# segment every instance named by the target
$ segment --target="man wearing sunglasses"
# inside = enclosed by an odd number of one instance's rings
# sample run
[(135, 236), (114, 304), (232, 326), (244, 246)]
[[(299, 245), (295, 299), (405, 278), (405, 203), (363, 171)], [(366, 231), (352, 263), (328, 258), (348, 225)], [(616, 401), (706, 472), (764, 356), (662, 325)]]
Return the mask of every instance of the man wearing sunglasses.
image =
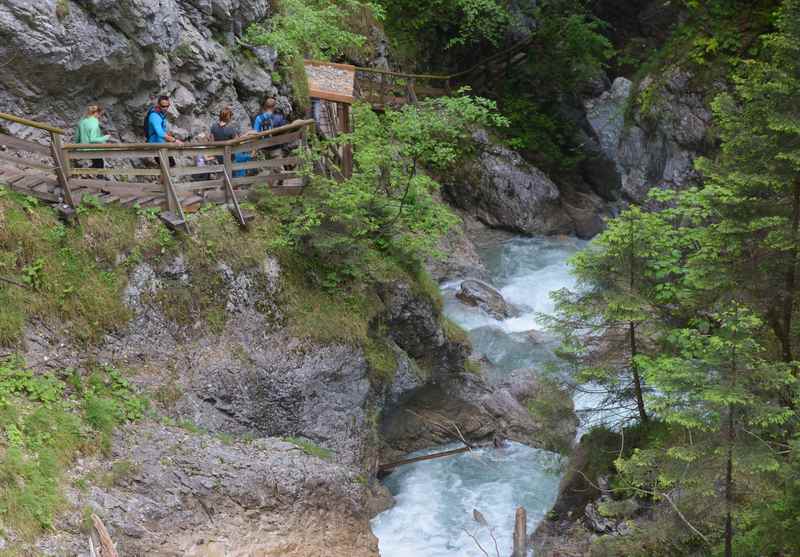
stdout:
[(146, 121), (147, 123), (146, 127), (147, 143), (181, 143), (168, 130), (167, 113), (171, 105), (170, 97), (166, 96), (160, 96), (156, 105), (149, 110)]

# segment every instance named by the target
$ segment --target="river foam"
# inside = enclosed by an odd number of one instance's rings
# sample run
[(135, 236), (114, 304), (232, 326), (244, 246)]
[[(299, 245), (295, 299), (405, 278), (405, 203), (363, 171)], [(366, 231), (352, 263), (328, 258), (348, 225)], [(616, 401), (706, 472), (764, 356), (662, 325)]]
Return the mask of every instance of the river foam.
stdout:
[[(524, 506), (528, 513), (528, 531), (532, 532), (555, 501), (560, 476), (558, 455), (511, 442), (509, 447), (501, 450), (485, 449), (446, 458), (407, 465), (394, 472), (385, 482), (396, 498), (395, 506), (374, 518), (372, 525), (383, 557), (484, 557), (464, 528), (474, 533), (478, 541), (491, 555), (495, 555), (492, 538), (472, 518), (472, 509), (478, 509), (492, 526), (502, 555), (510, 554), (516, 506)], [(490, 380), (499, 380), (515, 369), (537, 369), (553, 360), (554, 340), (545, 334), (537, 317), (537, 313), (550, 313), (553, 309), (550, 292), (575, 285), (566, 260), (584, 246), (585, 242), (570, 238), (523, 238), (506, 236), (493, 236), (477, 248), (490, 273), (491, 282), (520, 313), (507, 320), (497, 320), (477, 309), (463, 304), (455, 296), (461, 281), (451, 281), (442, 285), (446, 315), (467, 330), (476, 352), (482, 355), (485, 372)], [(412, 456), (458, 447), (451, 445), (417, 453)]]
[[(491, 555), (495, 554), (493, 542), (488, 531), (473, 520), (473, 509), (479, 510), (492, 527), (502, 555), (510, 555), (516, 506), (524, 506), (528, 513), (528, 527), (530, 532), (552, 506), (556, 496), (559, 479), (560, 459), (556, 454), (511, 442), (501, 450), (481, 449), (451, 457), (406, 466), (392, 474), (385, 483), (397, 500), (395, 506), (372, 520), (372, 530), (378, 538), (382, 557), (484, 557), (465, 529), (469, 531)], [(439, 451), (460, 446), (455, 444), (435, 449)], [(422, 451), (412, 456), (427, 454), (433, 451)]]

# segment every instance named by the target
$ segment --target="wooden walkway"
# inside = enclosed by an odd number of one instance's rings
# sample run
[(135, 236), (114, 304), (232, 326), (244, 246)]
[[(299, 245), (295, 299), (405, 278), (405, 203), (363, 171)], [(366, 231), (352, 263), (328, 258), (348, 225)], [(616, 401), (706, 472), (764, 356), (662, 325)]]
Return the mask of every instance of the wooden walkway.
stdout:
[(460, 88), (468, 85), (475, 93), (490, 89), (499, 78), (507, 78), (514, 69), (529, 57), (534, 39), (528, 38), (515, 44), (480, 61), (466, 70), (452, 74), (413, 74), (363, 67), (354, 67), (355, 75), (355, 97), (371, 104), (375, 110), (381, 111), (387, 108), (397, 108), (406, 104), (412, 104), (421, 98), (448, 96)]
[[(301, 152), (307, 148), (309, 136), (315, 125), (314, 120), (300, 120), (286, 126), (224, 142), (197, 144), (63, 144), (64, 129), (0, 112), (0, 124), (11, 122), (26, 134), (0, 133), (0, 182), (13, 190), (59, 206), (68, 215), (90, 194), (102, 204), (117, 204), (127, 207), (154, 207), (162, 210), (162, 219), (174, 228), (189, 229), (186, 214), (208, 203), (226, 204), (240, 223), (246, 225), (249, 217), (241, 210), (239, 199), (250, 187), (266, 184), (277, 195), (297, 195), (302, 193), (305, 181), (300, 172)], [(525, 40), (491, 56), (462, 72), (448, 75), (411, 74), (363, 67), (347, 66), (353, 73), (351, 97), (370, 103), (376, 111), (416, 103), (418, 98), (444, 96), (467, 84), (479, 91), (501, 76), (506, 76), (529, 55), (532, 41)], [(340, 178), (349, 176), (352, 169), (350, 146), (342, 146), (333, 156), (327, 172)], [(349, 112), (344, 105), (328, 119), (337, 122), (336, 133), (349, 131)], [(251, 153), (251, 160), (237, 163), (234, 158), (238, 153)], [(92, 159), (101, 159), (106, 163), (103, 169), (89, 168)], [(44, 144), (26, 138), (43, 133), (47, 136)], [(312, 65), (346, 66), (307, 60)], [(206, 160), (206, 166), (196, 166), (198, 156)], [(27, 128), (38, 130), (33, 135)]]
[[(173, 228), (190, 228), (185, 215), (207, 203), (226, 204), (243, 227), (250, 218), (240, 208), (239, 199), (251, 186), (266, 185), (278, 195), (297, 195), (302, 193), (305, 181), (300, 172), (301, 151), (307, 148), (309, 134), (315, 123), (311, 120), (301, 120), (285, 126), (224, 142), (179, 144), (63, 144), (63, 129), (0, 112), (0, 120), (17, 124), (21, 130), (32, 128), (47, 133), (47, 144), (0, 132), (0, 182), (12, 190), (59, 206), (64, 213), (72, 214), (86, 194), (94, 196), (100, 203), (159, 208), (163, 220)], [(92, 159), (102, 159), (107, 167), (100, 169), (87, 167)], [(236, 162), (234, 156), (240, 153), (249, 153), (251, 161)], [(202, 157), (206, 164), (197, 167), (197, 157)]]

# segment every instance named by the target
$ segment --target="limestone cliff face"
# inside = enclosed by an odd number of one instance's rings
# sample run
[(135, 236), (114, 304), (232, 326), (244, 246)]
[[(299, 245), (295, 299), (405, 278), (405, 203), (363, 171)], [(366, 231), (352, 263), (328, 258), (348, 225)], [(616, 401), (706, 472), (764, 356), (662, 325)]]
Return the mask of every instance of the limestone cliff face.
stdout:
[(598, 96), (585, 101), (587, 119), (594, 133), (600, 151), (614, 164), (619, 185), (625, 197), (636, 202), (643, 202), (650, 187), (682, 188), (699, 179), (693, 165), (695, 159), (707, 149), (711, 115), (701, 91), (692, 90), (690, 74), (677, 68), (672, 68), (662, 76), (649, 76), (636, 85), (624, 77), (616, 78), (609, 88)]
[[(107, 108), (105, 127), (115, 140), (142, 141), (139, 130), (148, 106), (154, 96), (165, 93), (172, 96), (175, 127), (180, 133), (196, 133), (209, 127), (214, 114), (225, 104), (233, 106), (237, 118), (244, 126), (265, 95), (286, 94), (273, 84), (271, 77), (278, 55), (268, 48), (248, 49), (238, 45), (236, 38), (250, 23), (270, 17), (269, 0), (22, 0), (6, 0), (0, 4), (0, 110), (29, 116), (71, 129), (89, 103), (100, 103)], [(279, 99), (286, 110), (290, 108), (288, 97)]]
[[(74, 478), (110, 478), (81, 489), (68, 487), (69, 510), (58, 517), (54, 534), (37, 541), (35, 554), (72, 555), (85, 553), (85, 538), (80, 532), (83, 509), (91, 509), (102, 517), (124, 555), (278, 555), (377, 556), (377, 543), (369, 528), (369, 519), (392, 499), (371, 476), (378, 462), (409, 449), (457, 439), (460, 431), (471, 440), (486, 440), (497, 434), (542, 445), (541, 424), (536, 423), (507, 386), (496, 391), (477, 376), (464, 372), (470, 345), (446, 330), (434, 299), (399, 279), (379, 285), (377, 294), (383, 305), (384, 340), (394, 353), (397, 364), (392, 379), (375, 380), (363, 348), (349, 342), (321, 342), (293, 334), (282, 296), (288, 277), (277, 260), (267, 257), (259, 267), (235, 271), (220, 261), (216, 267), (214, 299), (222, 301), (225, 318), (214, 328), (198, 316), (182, 316), (179, 323), (162, 297), (166, 291), (197, 295), (195, 272), (181, 255), (135, 264), (123, 296), (133, 316), (127, 326), (93, 346), (76, 346), (43, 325), (32, 324), (25, 335), (23, 355), (34, 370), (84, 369), (96, 363), (109, 363), (124, 371), (153, 404), (152, 417), (123, 427), (114, 436), (110, 457), (93, 456), (81, 459), (71, 473)], [(460, 425), (452, 431), (431, 431), (428, 423), (401, 420), (431, 388), (440, 394), (435, 415)]]
[(543, 172), (526, 161), (516, 152), (496, 142), (483, 131), (479, 131), (474, 137), (478, 152), (477, 156), (444, 180), (446, 197), (451, 203), (490, 227), (531, 235), (574, 234), (584, 238), (590, 238), (602, 230), (605, 204), (598, 195), (588, 192), (584, 193), (561, 188)]

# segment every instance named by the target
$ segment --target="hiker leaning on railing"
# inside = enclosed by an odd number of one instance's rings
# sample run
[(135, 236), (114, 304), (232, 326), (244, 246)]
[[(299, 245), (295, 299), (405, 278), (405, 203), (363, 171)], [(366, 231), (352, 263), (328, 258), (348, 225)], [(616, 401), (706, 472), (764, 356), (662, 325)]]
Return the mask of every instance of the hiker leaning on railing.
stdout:
[[(90, 105), (87, 109), (86, 114), (79, 122), (76, 128), (75, 135), (75, 143), (84, 144), (103, 144), (108, 143), (110, 136), (102, 134), (99, 120), (103, 113), (102, 107), (98, 105)], [(91, 168), (104, 169), (104, 160), (101, 158), (91, 160)]]

